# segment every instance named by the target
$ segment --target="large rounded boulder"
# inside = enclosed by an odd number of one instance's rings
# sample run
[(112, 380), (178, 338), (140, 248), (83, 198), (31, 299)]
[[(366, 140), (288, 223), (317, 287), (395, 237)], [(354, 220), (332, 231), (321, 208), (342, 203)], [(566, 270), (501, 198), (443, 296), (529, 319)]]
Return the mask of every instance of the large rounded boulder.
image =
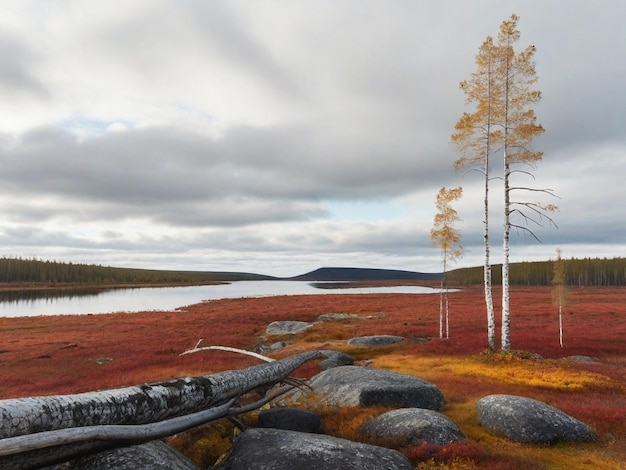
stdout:
[(405, 456), (394, 450), (333, 437), (285, 430), (249, 428), (238, 437), (230, 453), (217, 468), (223, 470), (243, 470), (254, 469), (277, 470), (334, 470), (338, 469), (357, 470), (412, 470), (413, 466)]
[[(422, 379), (410, 375), (397, 373), (379, 369), (355, 366), (344, 366), (333, 368), (323, 371), (309, 380), (308, 385), (321, 404), (339, 407), (352, 406), (386, 406), (402, 408), (412, 407), (439, 410), (443, 409), (445, 403), (442, 392), (433, 384)], [(295, 401), (307, 394), (308, 390), (297, 390), (287, 398)]]
[(512, 440), (522, 443), (551, 444), (567, 441), (593, 441), (596, 437), (595, 433), (588, 425), (545, 403), (528, 398), (511, 395), (490, 395), (479, 400), (477, 404), (478, 418), (482, 426), (502, 434)]
[(173, 470), (198, 470), (197, 466), (178, 451), (161, 441), (153, 441), (142, 444), (110, 450), (84, 456), (65, 463), (46, 468), (50, 470), (81, 470), (90, 469), (107, 470), (130, 469)]
[(444, 445), (465, 439), (464, 435), (455, 423), (444, 415), (433, 410), (414, 408), (403, 408), (390, 411), (367, 421), (357, 431), (369, 442), (375, 443), (379, 441), (390, 442), (399, 446), (406, 446), (426, 442), (440, 445)]

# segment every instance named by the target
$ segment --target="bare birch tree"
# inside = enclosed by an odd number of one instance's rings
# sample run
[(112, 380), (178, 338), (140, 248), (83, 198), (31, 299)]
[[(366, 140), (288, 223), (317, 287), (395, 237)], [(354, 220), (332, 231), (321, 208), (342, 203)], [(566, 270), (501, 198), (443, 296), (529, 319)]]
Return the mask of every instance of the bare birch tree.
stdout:
[(436, 205), (438, 212), (434, 218), (434, 225), (431, 231), (431, 240), (433, 244), (439, 246), (441, 250), (443, 268), (443, 272), (441, 281), (439, 315), (439, 331), (440, 339), (444, 338), (444, 323), (445, 325), (445, 338), (449, 338), (449, 307), (447, 277), (448, 264), (456, 261), (462, 254), (463, 249), (460, 243), (460, 233), (454, 226), (455, 222), (461, 220), (456, 210), (452, 208), (451, 203), (459, 199), (462, 195), (462, 188), (460, 187), (449, 189), (442, 187), (439, 191), (436, 198)]
[(497, 81), (497, 67), (500, 54), (498, 48), (491, 37), (487, 37), (479, 49), (476, 59), (477, 71), (472, 74), (469, 80), (463, 81), (460, 85), (465, 95), (467, 104), (475, 104), (475, 111), (471, 113), (464, 113), (455, 126), (455, 132), (452, 136), (452, 142), (463, 155), (453, 163), (455, 169), (469, 168), (482, 174), (484, 181), (483, 207), (484, 213), (483, 225), (484, 259), (484, 290), (487, 318), (488, 344), (489, 350), (495, 350), (496, 346), (495, 317), (492, 293), (492, 280), (490, 256), (489, 225), (489, 203), (490, 159), (494, 147), (501, 142), (501, 132), (494, 127), (493, 123), (499, 119), (501, 95), (501, 81)]
[[(537, 124), (534, 110), (530, 106), (541, 100), (541, 93), (532, 88), (537, 81), (534, 61), (535, 47), (529, 46), (518, 54), (513, 47), (521, 36), (517, 28), (518, 16), (512, 15), (509, 20), (502, 22), (496, 43), (490, 36), (485, 40), (479, 50), (476, 61), (478, 69), (469, 80), (461, 83), (467, 102), (475, 104), (475, 112), (465, 113), (456, 125), (452, 140), (463, 156), (455, 162), (455, 168), (469, 167), (482, 173), (484, 177), (484, 224), (485, 256), (484, 279), (488, 322), (488, 340), (490, 349), (495, 350), (495, 323), (491, 291), (491, 278), (489, 232), (489, 208), (490, 158), (497, 152), (502, 152), (503, 160), (504, 219), (502, 281), (502, 318), (501, 347), (504, 352), (510, 350), (510, 288), (509, 262), (511, 229), (528, 233), (538, 239), (528, 226), (529, 222), (539, 224), (546, 220), (553, 223), (548, 213), (556, 210), (556, 206), (527, 200), (518, 196), (511, 198), (514, 192), (529, 194), (540, 193), (554, 195), (550, 189), (538, 189), (526, 186), (512, 186), (511, 180), (514, 173), (534, 177), (531, 171), (542, 158), (542, 152), (534, 151), (530, 145), (533, 139), (544, 132), (543, 126)], [(524, 224), (514, 224), (511, 217), (516, 214), (522, 217)]]
[[(552, 193), (550, 189), (537, 189), (524, 186), (511, 186), (512, 174), (517, 173), (532, 176), (531, 171), (542, 158), (543, 152), (536, 151), (531, 148), (532, 140), (544, 132), (544, 128), (536, 122), (535, 112), (530, 106), (539, 102), (542, 94), (533, 88), (537, 81), (534, 59), (536, 48), (532, 45), (517, 54), (513, 47), (520, 37), (520, 33), (517, 29), (518, 15), (511, 15), (510, 19), (501, 24), (498, 39), (498, 49), (500, 56), (497, 75), (502, 84), (501, 88), (503, 92), (501, 120), (494, 123), (499, 128), (502, 135), (504, 206), (503, 260), (502, 271), (502, 321), (501, 344), (503, 352), (511, 350), (510, 331), (510, 235), (512, 228), (528, 233), (538, 240), (533, 231), (528, 228), (528, 222), (540, 224), (539, 219), (546, 219), (552, 223), (548, 213), (556, 210), (556, 206), (537, 202), (512, 199), (512, 193), (516, 191)], [(513, 214), (518, 214), (526, 223), (522, 225), (512, 223)]]
[(557, 256), (553, 266), (552, 293), (552, 298), (553, 302), (558, 308), (559, 339), (560, 348), (563, 348), (563, 319), (562, 312), (563, 308), (566, 304), (566, 292), (564, 263), (561, 257), (561, 250), (557, 248)]

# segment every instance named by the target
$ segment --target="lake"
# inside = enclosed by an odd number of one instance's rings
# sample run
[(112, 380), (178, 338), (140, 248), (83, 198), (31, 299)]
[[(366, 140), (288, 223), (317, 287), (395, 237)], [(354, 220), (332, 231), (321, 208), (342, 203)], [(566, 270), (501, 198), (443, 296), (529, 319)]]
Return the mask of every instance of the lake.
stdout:
[(103, 290), (47, 291), (43, 292), (39, 291), (0, 293), (0, 317), (17, 317), (47, 315), (67, 315), (146, 311), (167, 311), (204, 301), (231, 298), (256, 297), (286, 295), (392, 293), (405, 294), (418, 294), (439, 293), (438, 289), (419, 286), (392, 286), (367, 288), (363, 287), (335, 289), (318, 288), (308, 282), (296, 281), (237, 281), (229, 284), (201, 286), (148, 288), (128, 288)]

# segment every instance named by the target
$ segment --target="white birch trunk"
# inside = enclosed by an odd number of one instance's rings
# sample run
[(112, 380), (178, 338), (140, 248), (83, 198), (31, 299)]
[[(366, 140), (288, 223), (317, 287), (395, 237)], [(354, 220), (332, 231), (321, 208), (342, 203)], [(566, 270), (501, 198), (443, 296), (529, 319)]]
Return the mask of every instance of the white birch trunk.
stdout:
[(449, 339), (449, 301), (448, 296), (449, 290), (447, 285), (446, 284), (445, 301), (445, 315), (446, 333), (445, 335), (446, 339)]
[(485, 299), (487, 315), (488, 343), (488, 347), (493, 352), (496, 348), (496, 336), (495, 315), (492, 294), (492, 283), (490, 259), (489, 228), (489, 156), (487, 155), (484, 168), (485, 174), (484, 209), (484, 250), (485, 254), (484, 273), (484, 281)]
[(563, 332), (562, 313), (562, 303), (559, 298), (559, 337), (560, 347), (563, 348)]
[(440, 286), (439, 308), (439, 338), (442, 339), (443, 337), (443, 304), (444, 286), (444, 282), (443, 278), (442, 278)]
[[(447, 278), (446, 280), (447, 272), (447, 252), (444, 248), (443, 259), (443, 275), (441, 284), (440, 295), (440, 301), (439, 324), (439, 334), (440, 339), (444, 339), (444, 308), (447, 308), (448, 305), (444, 306), (444, 298), (445, 292), (447, 288)], [(447, 304), (447, 297), (446, 302)], [(447, 321), (446, 326), (447, 328)]]
[(510, 238), (510, 191), (509, 187), (510, 171), (505, 149), (504, 161), (505, 159), (504, 170), (504, 225), (503, 248), (502, 281), (502, 320), (501, 343), (502, 351), (510, 351), (511, 347), (510, 336), (510, 312), (509, 275), (509, 258), (510, 250), (509, 246)]

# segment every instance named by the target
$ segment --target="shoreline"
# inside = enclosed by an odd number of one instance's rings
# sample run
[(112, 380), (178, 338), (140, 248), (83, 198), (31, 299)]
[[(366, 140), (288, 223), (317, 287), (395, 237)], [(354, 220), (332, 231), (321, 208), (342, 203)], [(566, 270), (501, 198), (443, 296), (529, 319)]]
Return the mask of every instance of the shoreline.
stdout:
[(207, 285), (221, 285), (230, 284), (230, 281), (200, 281), (202, 282), (158, 283), (87, 283), (35, 283), (31, 282), (15, 283), (0, 283), (0, 292), (33, 291), (60, 290), (58, 291), (67, 290), (93, 289), (104, 290), (108, 289), (141, 288), (176, 287), (198, 286)]

